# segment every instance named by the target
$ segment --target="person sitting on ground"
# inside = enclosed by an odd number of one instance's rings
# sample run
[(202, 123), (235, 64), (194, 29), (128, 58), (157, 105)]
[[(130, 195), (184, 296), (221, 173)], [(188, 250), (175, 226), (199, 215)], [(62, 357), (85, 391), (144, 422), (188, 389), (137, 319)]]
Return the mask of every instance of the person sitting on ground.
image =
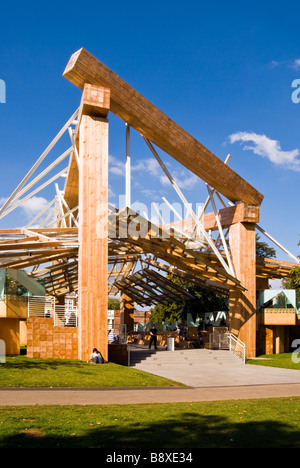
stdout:
[(102, 357), (100, 351), (97, 350), (97, 348), (93, 348), (93, 351), (90, 357), (90, 361), (95, 363), (98, 364), (96, 363), (101, 363), (103, 362)]

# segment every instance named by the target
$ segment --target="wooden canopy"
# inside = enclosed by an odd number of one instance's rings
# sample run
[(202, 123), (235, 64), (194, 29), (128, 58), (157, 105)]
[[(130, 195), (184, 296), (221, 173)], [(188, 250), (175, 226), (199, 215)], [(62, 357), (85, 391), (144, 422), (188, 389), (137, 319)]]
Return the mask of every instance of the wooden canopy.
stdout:
[[(115, 293), (121, 290), (127, 291), (137, 303), (146, 305), (189, 297), (185, 287), (185, 282), (192, 282), (206, 288), (227, 294), (231, 288), (243, 289), (239, 281), (226, 272), (213, 252), (202, 253), (196, 250), (186, 248), (185, 240), (174, 234), (167, 233), (160, 227), (155, 225), (131, 210), (120, 210), (109, 214), (108, 275), (109, 293)], [(30, 275), (44, 284), (48, 294), (58, 296), (78, 290), (78, 228), (8, 229), (0, 229), (0, 268), (32, 269)], [(273, 259), (256, 257), (256, 276), (260, 278), (285, 278), (297, 264)], [(182, 280), (182, 285), (171, 288), (165, 275), (172, 275)], [(137, 235), (125, 236), (129, 225), (137, 227)]]
[[(69, 210), (78, 218), (79, 180), (78, 160), (79, 146), (78, 138), (81, 116), (85, 114), (97, 118), (105, 119), (110, 111), (136, 130), (146, 139), (156, 145), (231, 201), (234, 205), (215, 212), (205, 213), (201, 221), (205, 230), (215, 231), (220, 225), (225, 229), (236, 223), (258, 223), (259, 211), (263, 196), (222, 161), (121, 78), (83, 48), (71, 56), (63, 74), (69, 81), (83, 90), (82, 98), (77, 118), (78, 123), (74, 132), (74, 146), (70, 156), (63, 196)], [(139, 303), (156, 303), (158, 299), (174, 299), (175, 295), (165, 277), (171, 273), (183, 281), (190, 281), (206, 287), (227, 293), (231, 289), (244, 290), (239, 279), (229, 272), (210, 248), (199, 249), (199, 244), (191, 242), (189, 236), (196, 226), (193, 218), (169, 225), (158, 226), (127, 208), (109, 211), (108, 222), (108, 292), (126, 291)], [(32, 268), (31, 275), (44, 283), (48, 293), (58, 296), (78, 289), (78, 253), (79, 243), (78, 228), (73, 223), (67, 228), (58, 223), (56, 228), (1, 230), (0, 235), (0, 266), (24, 269)], [(285, 277), (295, 264), (273, 263), (267, 259), (257, 259), (257, 275), (261, 277)], [(187, 293), (183, 285), (177, 291), (177, 297), (186, 297)], [(138, 226), (137, 232), (127, 236), (128, 229)], [(147, 280), (152, 283), (152, 289), (147, 286)]]

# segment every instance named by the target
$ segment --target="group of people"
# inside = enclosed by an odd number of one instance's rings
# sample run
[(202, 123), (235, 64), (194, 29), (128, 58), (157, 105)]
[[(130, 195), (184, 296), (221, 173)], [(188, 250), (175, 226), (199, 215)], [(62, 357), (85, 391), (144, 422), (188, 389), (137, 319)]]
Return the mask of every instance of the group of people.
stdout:
[(115, 333), (114, 329), (110, 329), (108, 333), (108, 342), (111, 343), (119, 343), (119, 336), (115, 334)]
[[(197, 347), (203, 347), (203, 336), (202, 331), (206, 329), (204, 328), (213, 324), (207, 316), (206, 323), (201, 316), (197, 331), (198, 329)], [(158, 331), (155, 325), (153, 324), (150, 330), (150, 335), (149, 350), (153, 345), (156, 350), (157, 348), (157, 335)], [(180, 341), (188, 339), (187, 333), (183, 322), (179, 322), (177, 326), (177, 330), (179, 337)], [(104, 361), (102, 356), (100, 352), (94, 347), (90, 360), (96, 363), (103, 363)], [(119, 336), (114, 334), (114, 329), (110, 329), (108, 335), (108, 343), (119, 343)], [(195, 347), (196, 343), (193, 342)]]
[(179, 322), (177, 325), (177, 332), (179, 337), (179, 341), (183, 341), (183, 340), (187, 341), (188, 339), (188, 333), (185, 327), (183, 322)]

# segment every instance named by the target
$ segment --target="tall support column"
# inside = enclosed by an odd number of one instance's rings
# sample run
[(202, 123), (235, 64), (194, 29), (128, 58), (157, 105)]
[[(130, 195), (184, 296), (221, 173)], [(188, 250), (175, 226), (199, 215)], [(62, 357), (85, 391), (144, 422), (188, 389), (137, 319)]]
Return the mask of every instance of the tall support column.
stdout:
[(241, 281), (241, 285), (246, 289), (245, 291), (235, 290), (230, 291), (229, 302), (229, 323), (230, 331), (238, 337), (246, 346), (246, 357), (256, 357), (256, 250), (255, 223), (236, 223), (231, 226), (229, 232), (229, 241), (233, 265), (237, 278)]
[(79, 131), (79, 157), (80, 161), (79, 180), (79, 248), (78, 263), (79, 267), (78, 280), (79, 315), (79, 359), (88, 360), (94, 346), (100, 350), (105, 360), (108, 360), (107, 327), (108, 277), (108, 225), (107, 217), (108, 195), (108, 122), (106, 118), (109, 106), (109, 94), (105, 88), (86, 85), (84, 89), (81, 106), (82, 112)]
[(134, 302), (129, 296), (122, 292), (121, 297), (120, 319), (120, 324), (126, 324), (127, 326), (127, 333), (129, 333), (133, 331), (134, 325)]

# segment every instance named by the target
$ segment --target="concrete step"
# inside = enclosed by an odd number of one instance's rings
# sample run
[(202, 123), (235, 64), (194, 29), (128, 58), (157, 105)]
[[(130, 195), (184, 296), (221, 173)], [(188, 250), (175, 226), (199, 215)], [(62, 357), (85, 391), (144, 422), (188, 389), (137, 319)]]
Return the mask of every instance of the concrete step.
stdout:
[(174, 367), (184, 365), (193, 366), (201, 364), (201, 367), (216, 364), (223, 364), (242, 365), (242, 363), (232, 352), (225, 350), (217, 350), (197, 349), (185, 350), (165, 351), (167, 350), (156, 351), (141, 349), (143, 350), (136, 350), (134, 349), (130, 351), (130, 363), (131, 367), (142, 367), (146, 369), (145, 367), (162, 366)]

